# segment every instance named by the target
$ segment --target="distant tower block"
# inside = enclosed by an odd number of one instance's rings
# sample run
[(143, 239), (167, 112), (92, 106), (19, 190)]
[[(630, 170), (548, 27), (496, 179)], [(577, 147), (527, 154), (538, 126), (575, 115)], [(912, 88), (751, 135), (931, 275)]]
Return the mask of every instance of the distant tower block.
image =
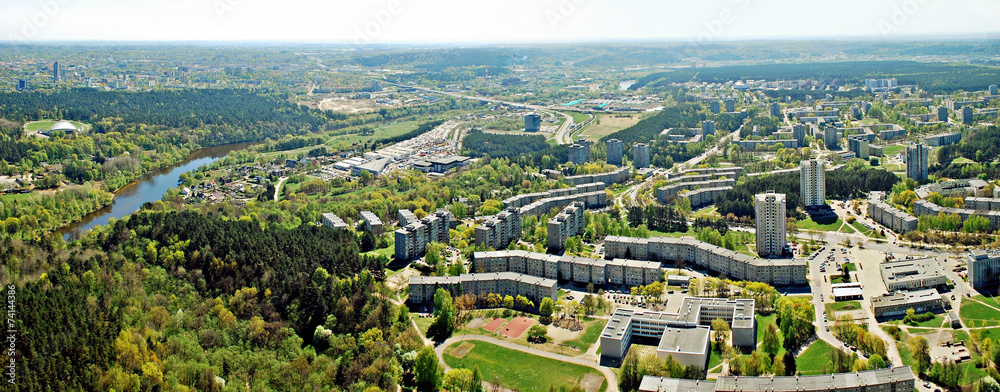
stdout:
[(806, 160), (801, 162), (800, 179), (801, 193), (804, 205), (807, 208), (825, 205), (825, 162), (821, 160)]
[(607, 158), (607, 163), (615, 165), (620, 166), (622, 165), (623, 155), (623, 142), (617, 139), (611, 139), (606, 142)]
[(707, 136), (708, 135), (714, 135), (715, 133), (715, 122), (711, 120), (705, 120), (702, 124), (702, 129), (703, 135)]
[(541, 116), (537, 114), (532, 113), (525, 116), (524, 120), (525, 122), (525, 132), (536, 132), (540, 131), (541, 123)]
[(636, 169), (646, 168), (650, 166), (650, 145), (643, 143), (640, 143), (633, 145), (632, 150), (633, 160), (633, 164)]
[(756, 242), (758, 254), (762, 257), (775, 256), (782, 256), (787, 245), (786, 230), (786, 194), (775, 194), (773, 190), (755, 196), (756, 228)]

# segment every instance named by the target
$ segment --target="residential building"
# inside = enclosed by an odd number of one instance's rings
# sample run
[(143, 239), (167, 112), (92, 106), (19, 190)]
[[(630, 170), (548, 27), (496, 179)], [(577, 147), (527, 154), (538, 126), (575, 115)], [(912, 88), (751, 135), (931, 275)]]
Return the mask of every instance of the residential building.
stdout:
[(429, 304), (433, 303), (434, 294), (439, 287), (449, 291), (455, 297), (467, 294), (473, 294), (480, 298), (485, 298), (490, 294), (497, 294), (503, 296), (524, 296), (538, 306), (544, 298), (549, 298), (556, 302), (558, 298), (558, 289), (556, 280), (510, 272), (499, 273), (481, 273), (434, 277), (424, 276), (410, 276), (409, 281), (409, 296), (407, 300), (410, 304)]
[(868, 141), (862, 138), (852, 136), (847, 138), (848, 144), (848, 150), (854, 153), (856, 157), (867, 160), (870, 156), (870, 146)]
[(780, 104), (776, 102), (770, 104), (770, 115), (774, 117), (782, 118), (782, 114)]
[(868, 216), (875, 221), (898, 233), (903, 233), (916, 230), (918, 225), (918, 219), (892, 206), (884, 201), (885, 196), (884, 192), (874, 191), (869, 193), (868, 204)]
[(667, 378), (654, 376), (643, 376), (639, 388), (639, 392), (810, 392), (911, 392), (915, 390), (917, 381), (909, 365), (889, 368), (859, 372), (805, 376), (773, 376), (763, 377), (723, 376), (714, 381), (708, 380), (691, 380)]
[(994, 84), (995, 85), (990, 85), (988, 89), (989, 95), (993, 96), (997, 96), (998, 94), (998, 86)]
[(825, 178), (826, 166), (825, 161), (817, 159), (805, 160), (801, 162), (800, 177), (800, 191), (803, 202), (803, 207), (808, 208), (826, 205), (825, 196)]
[(578, 165), (584, 165), (590, 158), (590, 148), (591, 142), (588, 140), (578, 140), (568, 147), (568, 161)]
[(633, 164), (636, 169), (646, 168), (650, 166), (650, 145), (643, 143), (638, 143), (632, 146), (632, 156)]
[(1000, 211), (996, 211), (976, 210), (968, 208), (952, 208), (942, 207), (925, 200), (915, 200), (912, 204), (913, 214), (918, 217), (928, 215), (938, 216), (941, 214), (949, 215), (953, 214), (958, 215), (962, 223), (974, 216), (986, 218), (990, 224), (990, 229), (994, 231), (1000, 229)]
[(698, 209), (708, 205), (713, 204), (716, 197), (732, 190), (732, 186), (724, 186), (726, 187), (705, 188), (701, 188), (691, 191), (679, 193), (678, 197), (687, 198), (692, 209)]
[(628, 182), (631, 178), (631, 168), (627, 167), (620, 167), (622, 168), (605, 173), (591, 174), (587, 174), (572, 176), (568, 176), (563, 179), (567, 185), (575, 186), (578, 185), (599, 183), (608, 184), (614, 184)]
[(622, 308), (616, 309), (610, 318), (600, 336), (601, 352), (602, 359), (617, 360), (623, 359), (631, 344), (633, 338), (659, 339), (656, 354), (662, 361), (671, 356), (686, 366), (696, 366), (705, 370), (708, 361), (709, 349), (709, 337), (711, 322), (716, 319), (722, 319), (730, 325), (733, 346), (744, 348), (756, 347), (756, 325), (753, 299), (739, 299), (735, 300), (687, 297), (683, 299), (678, 313), (669, 313), (646, 311), (636, 311)]
[(940, 106), (936, 108), (936, 112), (938, 121), (947, 123), (949, 120), (948, 108), (944, 106)]
[(346, 230), (348, 226), (340, 217), (332, 213), (322, 213), (322, 225), (333, 228), (335, 230)]
[(619, 166), (621, 166), (623, 161), (623, 142), (617, 139), (611, 139), (606, 142), (607, 159), (607, 163)]
[(18, 79), (17, 91), (27, 91), (30, 89), (28, 80), (24, 79)]
[(520, 208), (514, 207), (509, 207), (492, 217), (487, 218), (482, 225), (475, 227), (475, 242), (477, 246), (495, 249), (504, 249), (512, 242), (521, 238), (521, 215)]
[(525, 125), (525, 132), (539, 132), (541, 125), (541, 116), (537, 114), (532, 113), (527, 115), (524, 117)]
[(921, 289), (909, 291), (899, 291), (871, 298), (870, 304), (873, 315), (877, 318), (883, 318), (903, 316), (906, 314), (908, 309), (913, 309), (917, 314), (931, 312), (939, 312), (943, 311), (943, 301), (940, 294), (934, 289)]
[(395, 258), (399, 260), (411, 260), (421, 257), (425, 254), (427, 244), (432, 242), (449, 243), (450, 235), (450, 218), (447, 212), (437, 211), (419, 220), (415, 219), (405, 226), (395, 231)]
[(783, 256), (787, 247), (786, 226), (786, 194), (779, 194), (769, 191), (755, 196), (756, 230), (756, 242), (757, 252), (761, 257), (776, 256)]
[(53, 63), (53, 81), (57, 82), (61, 80), (62, 73), (61, 72), (60, 65), (58, 61), (57, 61)]
[(913, 290), (943, 286), (947, 284), (947, 277), (942, 273), (941, 268), (933, 257), (915, 259), (888, 261), (880, 264), (880, 270), (883, 281), (888, 291), (892, 292), (900, 290)]
[(638, 286), (647, 285), (660, 280), (661, 270), (659, 262), (616, 259), (610, 261), (572, 256), (561, 256), (515, 250), (511, 251), (499, 251), (477, 252), (473, 255), (472, 270), (478, 273), (489, 272), (514, 272), (583, 284), (591, 283), (597, 286)]
[(1000, 252), (981, 250), (972, 250), (967, 258), (968, 264), (968, 283), (975, 289), (993, 287), (1000, 283)]
[(670, 262), (668, 263), (684, 262), (693, 264), (727, 276), (731, 279), (762, 282), (777, 286), (806, 285), (807, 265), (804, 259), (763, 259), (750, 256), (691, 238), (670, 238), (666, 237), (638, 238), (614, 236), (607, 236), (605, 240), (605, 259), (621, 258), (625, 259)]
[(836, 128), (830, 127), (826, 127), (823, 132), (823, 138), (826, 149), (836, 149), (839, 145), (839, 136)]
[(735, 112), (736, 110), (735, 103), (736, 105), (736, 99), (731, 97), (728, 97), (723, 99), (724, 104), (726, 113), (727, 112)]
[(584, 203), (578, 202), (572, 203), (561, 212), (552, 218), (547, 223), (547, 242), (549, 250), (560, 251), (563, 249), (566, 242), (570, 237), (578, 236), (582, 236), (586, 227), (586, 223), (584, 217), (584, 212), (585, 208)]
[(566, 196), (581, 194), (605, 190), (606, 184), (602, 182), (580, 184), (569, 188), (555, 189), (543, 192), (523, 194), (511, 197), (502, 201), (505, 207), (525, 207), (537, 201), (545, 199)]
[(656, 189), (656, 196), (659, 201), (663, 203), (669, 203), (674, 198), (679, 196), (682, 191), (704, 188), (708, 188), (731, 187), (735, 185), (736, 181), (735, 176), (713, 180), (690, 182), (683, 182), (675, 183), (662, 187)]
[(926, 180), (928, 176), (928, 164), (930, 149), (921, 143), (914, 144), (906, 147), (906, 169), (907, 177), (916, 181)]
[(961, 108), (960, 114), (961, 120), (964, 125), (972, 125), (974, 121), (975, 112), (973, 106), (965, 106)]
[(378, 216), (370, 211), (362, 211), (360, 214), (361, 218), (364, 223), (364, 232), (370, 232), (377, 236), (383, 234), (383, 226), (381, 221)]
[(405, 209), (401, 209), (403, 210), (398, 210), (398, 218), (400, 227), (404, 227), (419, 220), (414, 213)]
[(706, 136), (709, 135), (714, 135), (716, 130), (715, 126), (715, 122), (711, 120), (704, 120), (702, 124), (702, 134)]
[(806, 145), (805, 139), (806, 133), (806, 126), (802, 124), (793, 124), (792, 127), (793, 138), (797, 141), (800, 146)]
[(925, 137), (924, 140), (927, 145), (933, 147), (938, 147), (958, 143), (962, 140), (962, 132), (954, 132), (953, 133), (949, 133)]
[(709, 102), (710, 109), (713, 114), (719, 114), (721, 111), (720, 101), (716, 100), (713, 100)]

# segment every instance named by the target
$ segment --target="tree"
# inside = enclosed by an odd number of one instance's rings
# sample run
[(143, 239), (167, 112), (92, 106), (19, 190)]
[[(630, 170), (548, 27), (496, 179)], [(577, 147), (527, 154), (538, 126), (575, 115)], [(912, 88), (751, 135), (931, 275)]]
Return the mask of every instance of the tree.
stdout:
[(717, 346), (721, 346), (725, 342), (728, 340), (729, 334), (731, 330), (729, 324), (720, 318), (717, 318), (711, 321), (711, 328), (713, 332), (715, 342)]
[(929, 343), (926, 338), (919, 336), (915, 336), (909, 340), (908, 344), (909, 344), (914, 362), (916, 362), (918, 374), (922, 374), (930, 369), (931, 361)]
[(638, 390), (641, 380), (644, 375), (642, 370), (639, 366), (639, 358), (635, 351), (629, 350), (628, 354), (624, 357), (620, 370), (619, 389), (624, 392), (629, 392)]
[(426, 346), (419, 352), (414, 366), (415, 376), (415, 381), (418, 391), (423, 392), (431, 392), (438, 391), (441, 385), (442, 381), (441, 369), (439, 368), (438, 359), (433, 348)]
[(434, 339), (439, 341), (443, 341), (449, 337), (453, 333), (457, 317), (457, 309), (455, 306), (450, 293), (444, 289), (438, 288), (434, 297), (434, 314), (436, 318), (434, 322), (428, 330), (428, 335)]
[(443, 381), (443, 389), (450, 391), (467, 391), (469, 388), (473, 374), (472, 370), (459, 368), (457, 369), (452, 369), (445, 374)]
[(872, 354), (868, 360), (868, 366), (869, 370), (881, 369), (886, 367), (886, 363), (884, 359), (878, 354)]
[(554, 311), (554, 304), (551, 298), (546, 297), (542, 299), (539, 308), (539, 313), (542, 317), (542, 321), (547, 323), (551, 321), (551, 316)]
[(536, 324), (531, 327), (528, 332), (528, 340), (533, 342), (540, 343), (544, 343), (547, 339), (547, 328), (543, 325), (538, 325)]
[(473, 369), (473, 374), (470, 383), (468, 391), (471, 392), (483, 392), (483, 381), (481, 372), (478, 366), (479, 365), (475, 365)]
[(778, 334), (778, 329), (775, 323), (771, 323), (766, 326), (762, 340), (761, 347), (765, 353), (769, 354), (773, 358), (777, 353), (780, 348), (780, 338)]

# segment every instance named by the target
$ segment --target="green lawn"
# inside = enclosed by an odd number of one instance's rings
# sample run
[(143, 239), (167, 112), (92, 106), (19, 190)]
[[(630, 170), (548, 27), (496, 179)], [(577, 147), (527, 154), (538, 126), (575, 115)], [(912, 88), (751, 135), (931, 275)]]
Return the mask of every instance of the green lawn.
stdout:
[(574, 112), (561, 112), (572, 116), (574, 123), (579, 124), (586, 122), (590, 117), (590, 115), (582, 113)]
[(493, 344), (482, 342), (466, 342), (475, 345), (463, 358), (457, 358), (451, 354), (455, 347), (462, 343), (457, 343), (446, 349), (444, 355), (444, 360), (451, 368), (466, 368), (470, 369), (477, 365), (483, 375), (483, 379), (489, 381), (498, 377), (504, 386), (518, 390), (527, 391), (553, 385), (560, 387), (578, 385), (585, 375), (593, 374), (603, 378), (601, 374), (593, 369), (582, 366), (544, 358), (501, 347)]
[[(940, 328), (944, 324), (945, 320), (943, 316), (939, 314), (935, 314), (933, 318), (926, 321), (913, 324), (906, 324), (918, 327), (933, 328)], [(911, 328), (911, 333), (922, 333), (914, 331), (917, 329)]]
[(893, 145), (889, 146), (884, 147), (884, 155), (886, 156), (890, 156), (898, 154), (905, 150), (905, 146), (899, 145)]
[(562, 344), (576, 347), (583, 351), (585, 351), (598, 340), (603, 329), (607, 322), (596, 318), (595, 320), (587, 322), (583, 332), (577, 339), (564, 341)]
[(981, 303), (968, 299), (963, 299), (960, 308), (960, 317), (967, 327), (995, 326), (1000, 325), (1000, 312)]
[(839, 217), (835, 222), (825, 224), (821, 224), (814, 221), (810, 218), (811, 219), (800, 220), (796, 222), (797, 227), (802, 230), (834, 231), (838, 231), (843, 222)]
[(817, 340), (796, 359), (796, 366), (798, 371), (805, 375), (816, 375), (825, 373), (825, 369), (830, 362), (830, 358), (832, 358), (835, 348), (828, 343), (822, 340)]
[(765, 329), (768, 324), (776, 323), (776, 314), (772, 314), (768, 316), (763, 316), (759, 314), (756, 315), (757, 325), (757, 342), (760, 343), (764, 334)]
[(433, 323), (434, 319), (433, 317), (424, 317), (426, 318), (416, 317), (414, 314), (414, 318), (421, 336), (426, 336), (427, 332), (429, 328)]
[(855, 229), (850, 225), (843, 225), (838, 231), (842, 233), (851, 234), (855, 233)]
[(709, 370), (721, 364), (722, 360), (721, 353), (716, 350), (716, 346), (715, 342), (710, 342), (710, 357), (708, 367)]
[(861, 309), (861, 304), (857, 301), (848, 301), (844, 302), (830, 303), (825, 305), (826, 312), (828, 317), (828, 319), (831, 323), (838, 318), (836, 314), (839, 311), (848, 311)]
[(853, 263), (844, 263), (843, 266), (843, 268), (850, 272), (858, 271), (857, 270), (857, 266)]
[(24, 201), (34, 195), (31, 193), (23, 193), (21, 194), (12, 194), (0, 195), (0, 202)]

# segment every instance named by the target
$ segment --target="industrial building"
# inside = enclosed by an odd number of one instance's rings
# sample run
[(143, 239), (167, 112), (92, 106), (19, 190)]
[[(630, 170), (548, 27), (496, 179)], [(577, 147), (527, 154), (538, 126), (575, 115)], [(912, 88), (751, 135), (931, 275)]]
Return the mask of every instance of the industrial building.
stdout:
[(467, 166), (471, 158), (455, 155), (453, 156), (435, 158), (414, 162), (413, 167), (425, 173), (444, 173), (454, 168)]
[(609, 259), (616, 258), (672, 262), (680, 260), (706, 268), (718, 273), (726, 274), (730, 279), (762, 282), (777, 286), (802, 285), (806, 284), (807, 266), (806, 261), (801, 259), (763, 259), (750, 256), (690, 238), (672, 238), (666, 237), (640, 238), (609, 236), (605, 238), (605, 258)]

